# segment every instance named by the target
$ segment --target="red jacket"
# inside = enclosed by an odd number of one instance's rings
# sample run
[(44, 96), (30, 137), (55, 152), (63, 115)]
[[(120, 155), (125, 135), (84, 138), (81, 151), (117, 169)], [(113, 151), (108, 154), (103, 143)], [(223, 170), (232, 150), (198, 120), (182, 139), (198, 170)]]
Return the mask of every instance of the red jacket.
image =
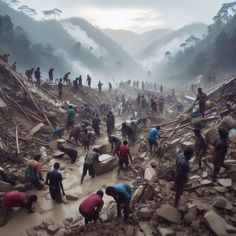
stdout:
[(80, 205), (80, 207), (84, 212), (89, 213), (93, 212), (94, 210), (98, 213), (100, 212), (104, 204), (104, 202), (101, 197), (97, 194), (92, 194), (86, 198)]
[(127, 146), (120, 146), (118, 152), (119, 150), (118, 154), (119, 152), (119, 158), (122, 159), (128, 159), (129, 147)]
[(23, 207), (26, 201), (26, 197), (25, 193), (14, 191), (10, 191), (12, 192), (8, 192), (4, 194), (3, 201), (3, 205), (10, 208), (15, 207)]

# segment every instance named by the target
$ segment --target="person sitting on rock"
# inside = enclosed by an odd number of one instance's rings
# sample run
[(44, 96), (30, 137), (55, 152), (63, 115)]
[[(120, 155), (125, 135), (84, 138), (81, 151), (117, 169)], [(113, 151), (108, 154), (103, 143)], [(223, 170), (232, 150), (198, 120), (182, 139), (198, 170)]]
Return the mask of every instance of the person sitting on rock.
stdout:
[(94, 148), (92, 152), (88, 152), (86, 156), (85, 157), (83, 168), (83, 171), (81, 179), (81, 185), (83, 181), (85, 176), (86, 176), (88, 170), (89, 172), (89, 174), (93, 179), (95, 175), (95, 171), (94, 167), (95, 163), (99, 163), (99, 154), (98, 149)]
[(214, 167), (213, 180), (213, 182), (216, 181), (216, 178), (218, 174), (220, 171), (220, 169), (224, 164), (225, 157), (227, 153), (228, 145), (228, 133), (226, 129), (220, 128), (218, 131), (220, 136), (221, 137), (217, 139), (214, 145), (214, 149), (212, 159)]
[(175, 207), (177, 207), (180, 197), (183, 193), (184, 188), (188, 180), (189, 166), (189, 161), (193, 155), (194, 151), (193, 148), (189, 147), (190, 148), (186, 148), (183, 153), (181, 153), (177, 156), (176, 163), (177, 168), (176, 170), (174, 186), (174, 190), (176, 191), (175, 198)]
[(124, 183), (119, 183), (112, 186), (108, 186), (106, 189), (106, 194), (113, 197), (115, 200), (117, 204), (117, 217), (120, 218), (122, 209), (123, 207), (124, 213), (124, 219), (127, 220), (128, 220), (129, 212), (129, 205), (131, 198), (131, 189), (129, 185)]
[(80, 205), (79, 208), (79, 210), (81, 214), (85, 219), (85, 225), (86, 225), (91, 221), (92, 221), (96, 222), (99, 216), (99, 214), (104, 204), (103, 197), (104, 194), (102, 190), (98, 190), (96, 194), (92, 194), (90, 195), (86, 198), (83, 201)]
[(111, 145), (111, 152), (113, 155), (114, 157), (116, 153), (118, 156), (118, 151), (120, 144), (121, 146), (121, 141), (118, 137), (114, 135), (110, 135), (109, 138), (109, 142)]
[(33, 213), (32, 208), (33, 203), (37, 201), (37, 197), (38, 196), (34, 195), (27, 196), (25, 193), (16, 191), (9, 191), (11, 192), (7, 192), (3, 195), (2, 204), (2, 213), (0, 219), (0, 226), (1, 226), (5, 225), (11, 212), (12, 208), (17, 207), (19, 207), (27, 209), (29, 213)]
[(125, 141), (124, 140), (123, 145), (119, 146), (118, 153), (119, 162), (118, 175), (120, 172), (124, 167), (125, 164), (125, 169), (127, 170), (129, 166), (129, 157), (130, 159), (131, 164), (132, 162), (132, 158), (129, 150), (128, 143), (129, 142)]
[(205, 137), (202, 133), (201, 135), (201, 129), (196, 128), (194, 129), (195, 139), (195, 149), (196, 159), (200, 169), (201, 167), (201, 159), (205, 156), (207, 147), (207, 145)]
[(60, 164), (56, 162), (54, 165), (54, 169), (51, 171), (47, 173), (45, 184), (49, 186), (49, 190), (50, 192), (51, 198), (59, 203), (63, 202), (62, 201), (62, 197), (61, 190), (64, 196), (65, 194), (62, 182), (62, 177), (61, 173), (58, 172), (59, 168), (60, 168)]

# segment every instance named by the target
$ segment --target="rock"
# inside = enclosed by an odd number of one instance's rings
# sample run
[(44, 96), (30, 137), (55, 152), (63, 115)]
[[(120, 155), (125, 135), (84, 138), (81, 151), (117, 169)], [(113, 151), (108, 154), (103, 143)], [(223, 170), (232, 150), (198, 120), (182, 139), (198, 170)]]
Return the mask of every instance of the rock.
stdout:
[(214, 199), (213, 206), (216, 208), (224, 209), (228, 210), (232, 210), (233, 206), (231, 202), (230, 202), (226, 199), (222, 197), (217, 197)]
[(172, 206), (168, 204), (163, 204), (157, 211), (157, 215), (162, 218), (167, 220), (173, 223), (178, 223), (180, 220), (181, 216), (177, 209)]
[(147, 145), (145, 141), (141, 141), (138, 146), (138, 151), (141, 152), (147, 151), (148, 147), (147, 149)]
[(49, 225), (47, 229), (47, 232), (52, 235), (54, 235), (59, 229), (60, 228), (56, 225)]
[(209, 212), (205, 213), (204, 218), (205, 219), (208, 226), (217, 236), (227, 236), (230, 234), (227, 232), (236, 232), (236, 228), (227, 224), (223, 218), (213, 211), (207, 211)]
[(228, 178), (226, 179), (217, 179), (217, 182), (224, 187), (231, 187), (232, 185), (232, 179)]
[(207, 170), (206, 172), (205, 170), (202, 174), (202, 177), (205, 178), (208, 176)]
[(0, 192), (8, 192), (12, 190), (13, 188), (10, 184), (6, 182), (0, 181)]
[(192, 211), (188, 212), (188, 213), (184, 215), (184, 222), (189, 225), (194, 221), (196, 220), (197, 216), (195, 211)]
[(140, 154), (140, 158), (144, 159), (147, 155), (147, 152), (142, 152), (144, 153)]
[(189, 141), (183, 141), (181, 144), (182, 151), (183, 150), (185, 150), (187, 148), (194, 148), (194, 143)]
[(168, 228), (158, 227), (158, 230), (161, 235), (162, 236), (170, 236), (174, 235), (174, 233), (172, 229)]
[(99, 158), (100, 162), (99, 163), (95, 165), (95, 171), (96, 175), (101, 175), (105, 173), (113, 170), (118, 164), (118, 158), (112, 156), (108, 154), (102, 154), (104, 155), (100, 155)]
[(54, 225), (54, 223), (52, 219), (48, 217), (43, 220), (42, 225), (44, 228), (45, 229), (47, 229), (50, 225)]
[(96, 145), (93, 147), (98, 149), (98, 150), (101, 155), (104, 154), (110, 154), (111, 152), (111, 145), (110, 144), (106, 144), (104, 145)]
[(32, 229), (27, 229), (27, 231), (26, 231), (28, 236), (39, 236), (39, 234), (35, 231)]
[(79, 199), (79, 197), (72, 194), (66, 194), (66, 199), (70, 201), (75, 201)]
[(231, 129), (232, 128), (236, 127), (236, 119), (235, 119), (230, 116), (225, 117), (220, 123), (219, 122), (218, 128), (223, 128), (227, 130)]
[(212, 181), (207, 179), (206, 179), (202, 181), (201, 180), (201, 185), (205, 185), (212, 184)]
[(26, 185), (24, 184), (18, 184), (14, 186), (14, 189), (21, 192), (26, 192), (28, 189)]
[(216, 140), (219, 136), (218, 131), (216, 128), (211, 128), (207, 130), (204, 132), (204, 134), (206, 138), (207, 143), (213, 146)]
[(151, 209), (147, 207), (143, 207), (145, 208), (141, 208), (138, 212), (138, 214), (137, 212), (138, 216), (144, 219), (150, 219), (153, 214), (153, 213), (152, 209)]
[(134, 236), (135, 234), (135, 228), (133, 226), (129, 225), (125, 228), (125, 230), (126, 234), (124, 235), (130, 236)]
[(145, 170), (144, 176), (144, 180), (145, 179), (149, 181), (156, 182), (154, 181), (158, 178), (157, 177), (156, 169), (155, 169), (149, 165)]
[(141, 196), (142, 196), (144, 187), (142, 186), (140, 186), (140, 188), (135, 189), (133, 193), (132, 194), (132, 195), (131, 199), (130, 204), (132, 208), (138, 201)]

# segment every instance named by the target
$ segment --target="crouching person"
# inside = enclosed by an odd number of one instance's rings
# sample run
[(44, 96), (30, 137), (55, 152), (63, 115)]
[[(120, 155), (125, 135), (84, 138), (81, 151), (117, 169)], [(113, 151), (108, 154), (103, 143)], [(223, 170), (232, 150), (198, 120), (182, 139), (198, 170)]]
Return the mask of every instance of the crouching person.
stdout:
[(11, 191), (4, 194), (2, 202), (2, 207), (0, 217), (0, 226), (2, 226), (6, 224), (10, 214), (12, 210), (12, 208), (17, 207), (23, 208), (27, 209), (29, 213), (33, 213), (32, 208), (33, 203), (37, 201), (37, 197), (38, 196), (34, 195), (27, 196), (25, 193), (16, 191)]
[(99, 216), (99, 214), (104, 204), (103, 198), (103, 194), (104, 195), (102, 190), (98, 190), (96, 194), (92, 194), (85, 199), (80, 205), (79, 210), (81, 214), (85, 219), (85, 225), (86, 225), (91, 221), (92, 221), (96, 222)]
[(120, 218), (121, 216), (121, 212), (123, 209), (124, 215), (124, 220), (126, 221), (128, 220), (129, 212), (129, 205), (131, 198), (131, 189), (129, 185), (124, 183), (119, 183), (112, 186), (108, 186), (106, 189), (106, 194), (113, 197), (117, 204), (117, 218)]

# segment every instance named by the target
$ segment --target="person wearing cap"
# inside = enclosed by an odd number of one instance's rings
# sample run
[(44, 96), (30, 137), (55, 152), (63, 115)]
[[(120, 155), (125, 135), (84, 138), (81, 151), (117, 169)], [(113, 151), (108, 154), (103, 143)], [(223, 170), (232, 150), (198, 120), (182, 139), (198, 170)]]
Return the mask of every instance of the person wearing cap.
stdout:
[(228, 133), (226, 129), (220, 128), (218, 131), (220, 137), (215, 141), (213, 154), (212, 159), (214, 167), (213, 180), (213, 182), (216, 181), (216, 178), (218, 174), (220, 171), (221, 166), (225, 165), (224, 164), (225, 157), (227, 153), (228, 145)]
[(25, 193), (16, 191), (9, 191), (11, 192), (7, 192), (3, 195), (2, 204), (2, 213), (0, 219), (0, 226), (1, 226), (5, 225), (8, 219), (8, 217), (12, 209), (13, 208), (18, 207), (27, 209), (29, 213), (33, 213), (32, 208), (33, 203), (37, 201), (37, 196), (35, 195), (26, 195)]
[(53, 200), (58, 202), (59, 203), (63, 202), (62, 201), (62, 196), (61, 192), (62, 192), (64, 196), (65, 194), (62, 182), (62, 177), (61, 173), (59, 173), (60, 164), (57, 161), (54, 165), (54, 169), (53, 170), (48, 172), (46, 178), (45, 184), (49, 186), (49, 189), (51, 197)]
[(189, 161), (193, 155), (194, 151), (193, 148), (186, 148), (183, 153), (181, 153), (177, 156), (176, 163), (176, 170), (174, 186), (174, 190), (176, 191), (175, 198), (175, 207), (177, 207), (180, 197), (183, 193), (184, 188), (188, 180), (189, 166)]
[(87, 155), (85, 157), (83, 168), (83, 172), (81, 178), (81, 184), (82, 184), (85, 177), (87, 173), (88, 171), (89, 173), (89, 174), (93, 179), (95, 175), (95, 169), (94, 167), (95, 163), (99, 163), (99, 154), (98, 149), (94, 148), (93, 151), (87, 153)]
[(147, 137), (149, 143), (150, 151), (151, 154), (153, 146), (157, 147), (158, 143), (157, 145), (157, 140), (156, 140), (158, 136), (160, 138), (159, 134), (160, 126), (156, 126), (156, 127), (151, 129), (148, 135), (148, 139)]
[(117, 183), (119, 184), (115, 184), (112, 186), (108, 186), (106, 189), (106, 194), (114, 198), (117, 204), (117, 216), (118, 218), (121, 217), (121, 211), (123, 207), (124, 213), (124, 219), (127, 220), (129, 215), (129, 205), (131, 198), (131, 193), (132, 195), (131, 189), (129, 185), (124, 183)]
[(85, 219), (85, 225), (86, 225), (91, 221), (92, 221), (96, 222), (99, 216), (99, 214), (104, 204), (103, 197), (104, 194), (102, 190), (98, 190), (96, 194), (92, 194), (83, 200), (79, 207), (79, 211), (81, 214)]
[(206, 153), (207, 145), (205, 136), (201, 133), (201, 129), (197, 128), (194, 129), (195, 139), (195, 150), (196, 160), (199, 166), (200, 169), (201, 167), (201, 161), (202, 157), (204, 157)]

